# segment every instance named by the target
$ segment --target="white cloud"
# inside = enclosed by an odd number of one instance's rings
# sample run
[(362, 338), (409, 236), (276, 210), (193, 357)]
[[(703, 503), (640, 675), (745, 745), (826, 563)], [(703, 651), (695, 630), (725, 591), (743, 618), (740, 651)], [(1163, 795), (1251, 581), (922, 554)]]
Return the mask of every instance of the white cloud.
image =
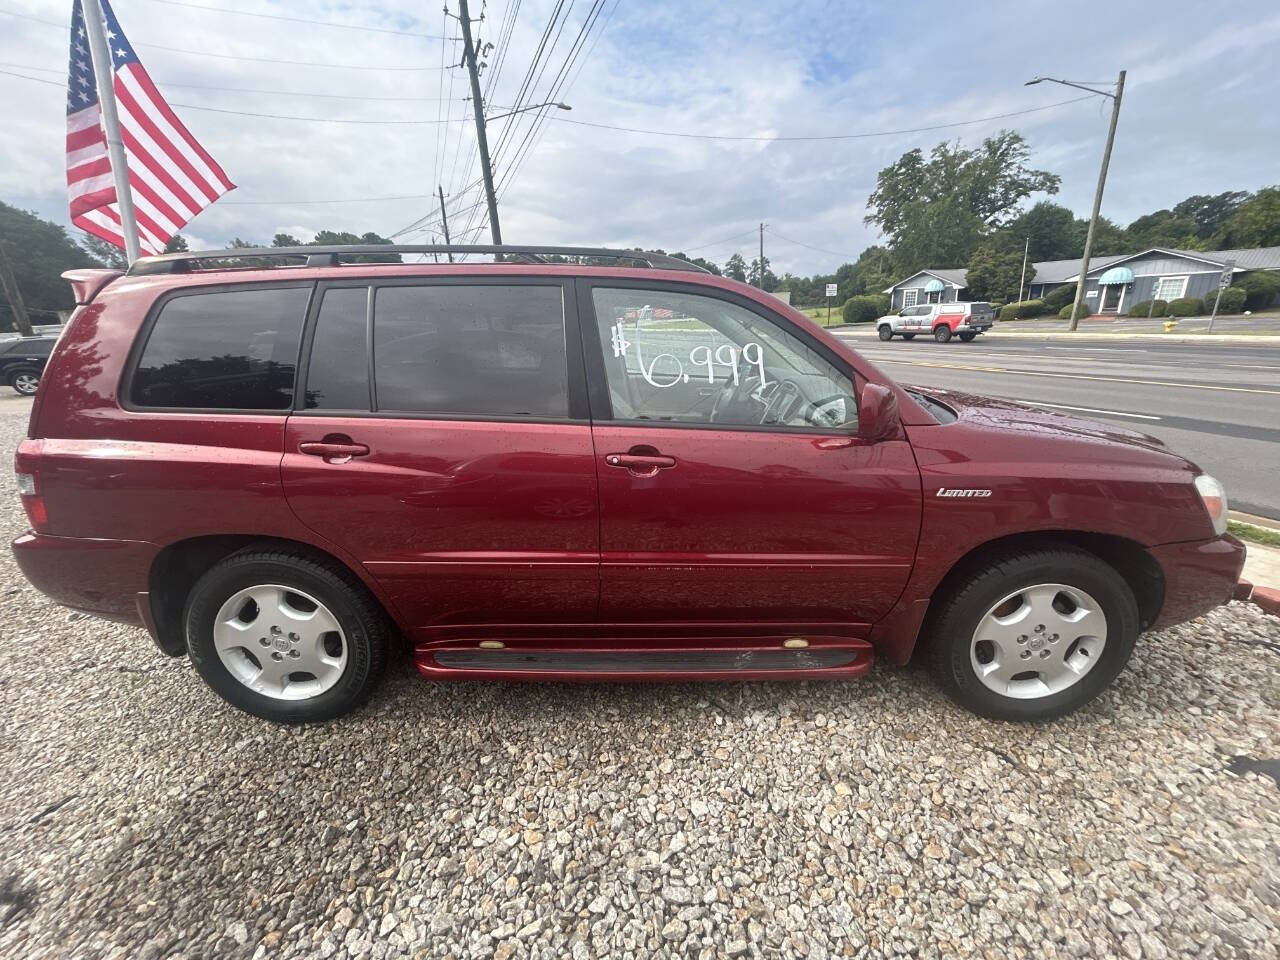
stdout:
[[(912, 128), (1029, 109), (1073, 96), (1065, 87), (1022, 85), (1038, 73), (1102, 82), (1126, 65), (1130, 76), (1103, 213), (1121, 223), (1194, 193), (1254, 188), (1275, 180), (1274, 144), (1280, 141), (1280, 115), (1264, 106), (1280, 98), (1280, 78), (1268, 67), (1280, 42), (1280, 23), (1269, 0), (1247, 0), (1206, 20), (1203, 4), (1174, 0), (1154, 19), (1142, 5), (1026, 3), (921, 7), (838, 3), (723, 5), (622, 0), (565, 98), (574, 112), (555, 112), (501, 198), (502, 231), (509, 242), (601, 243), (687, 249), (742, 234), (697, 252), (722, 262), (736, 248), (749, 255), (757, 222), (818, 248), (855, 255), (876, 237), (861, 221), (876, 172), (905, 150), (954, 137), (971, 143), (1006, 126), (1026, 134), (1036, 164), (1063, 175), (1060, 200), (1082, 214), (1090, 203), (1106, 122), (1105, 104), (1088, 103), (943, 131), (825, 142), (713, 141), (652, 136), (575, 125), (564, 119), (640, 128), (724, 135), (829, 134)], [(462, 71), (439, 72), (443, 45), (434, 40), (197, 11), (148, 0), (115, 0), (115, 9), (148, 69), (173, 102), (264, 114), (393, 120), (463, 118), (467, 85)], [(187, 235), (216, 246), (235, 236), (266, 242), (277, 231), (308, 238), (321, 228), (390, 234), (436, 211), (431, 195), (442, 181), (452, 208), (479, 202), (471, 125), (318, 124), (175, 108), (240, 187), (193, 222)], [(66, 222), (60, 90), (0, 74), (8, 134), (0, 148), (0, 198)], [(308, 5), (234, 2), (239, 8), (431, 34), (455, 28), (420, 3), (394, 0), (367, 6), (327, 0)], [(60, 72), (66, 65), (65, 31), (0, 15), (5, 61)], [(524, 0), (493, 103), (512, 104), (553, 6), (553, 0)], [(807, 273), (832, 268), (843, 258), (766, 238), (774, 268)], [(515, 149), (534, 118), (528, 114), (491, 125), (499, 181), (509, 178)], [(379, 98), (453, 96), (451, 102), (322, 98), (167, 86), (165, 82)], [(151, 48), (145, 42), (224, 55), (379, 67), (351, 70), (190, 56)], [(553, 76), (590, 5), (581, 1), (573, 9), (541, 87)], [(32, 0), (22, 10), (41, 19), (66, 22), (68, 3)], [(492, 0), (479, 35), (495, 42), (506, 2)], [(478, 208), (454, 216), (454, 237), (482, 222)], [(406, 195), (422, 199), (358, 203), (295, 202)]]

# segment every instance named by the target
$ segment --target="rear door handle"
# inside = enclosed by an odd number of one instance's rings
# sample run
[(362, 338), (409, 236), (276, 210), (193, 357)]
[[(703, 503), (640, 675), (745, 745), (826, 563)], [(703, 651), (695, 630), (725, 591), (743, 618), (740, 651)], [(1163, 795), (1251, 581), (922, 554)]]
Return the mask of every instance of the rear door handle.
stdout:
[(607, 465), (620, 468), (627, 469), (632, 475), (642, 477), (655, 477), (660, 470), (673, 468), (677, 465), (674, 457), (659, 455), (641, 455), (625, 453), (608, 454), (605, 458)]
[(347, 438), (341, 440), (327, 438), (322, 441), (304, 441), (300, 443), (298, 449), (303, 454), (322, 457), (326, 462), (335, 463), (348, 462), (351, 458), (366, 456), (371, 452), (367, 445), (356, 443)]

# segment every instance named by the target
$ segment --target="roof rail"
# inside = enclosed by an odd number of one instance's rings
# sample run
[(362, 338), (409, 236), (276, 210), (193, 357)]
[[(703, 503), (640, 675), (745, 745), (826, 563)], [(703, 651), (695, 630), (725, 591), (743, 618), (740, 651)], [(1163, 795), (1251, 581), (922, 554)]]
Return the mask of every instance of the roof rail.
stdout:
[[(493, 254), (496, 259), (521, 258), (534, 262), (549, 262), (548, 257), (576, 258), (572, 262), (604, 260), (651, 268), (707, 272), (703, 267), (679, 258), (645, 251), (579, 247), (505, 245), (416, 245), (374, 244), (259, 248), (237, 248), (215, 251), (183, 252), (139, 258), (128, 270), (129, 276), (192, 272), (203, 261), (245, 261), (264, 258), (275, 261), (262, 266), (338, 266), (357, 258), (368, 264), (370, 257), (407, 254)], [(283, 263), (282, 260), (301, 260), (303, 263)], [(218, 264), (211, 264), (207, 269), (218, 269)]]

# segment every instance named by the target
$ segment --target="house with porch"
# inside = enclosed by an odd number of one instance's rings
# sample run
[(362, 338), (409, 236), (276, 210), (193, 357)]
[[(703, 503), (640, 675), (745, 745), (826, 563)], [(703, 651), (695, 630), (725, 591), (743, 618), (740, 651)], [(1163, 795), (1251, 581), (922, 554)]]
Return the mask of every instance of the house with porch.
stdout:
[[(1152, 299), (1171, 300), (1183, 297), (1211, 297), (1228, 262), (1232, 262), (1232, 276), (1258, 271), (1280, 271), (1280, 247), (1208, 251), (1191, 251), (1154, 247), (1135, 254), (1092, 257), (1085, 281), (1085, 305), (1091, 314), (1123, 314), (1134, 304)], [(919, 303), (967, 300), (966, 270), (929, 268), (904, 279), (883, 291), (890, 295), (893, 311)], [(1057, 287), (1079, 282), (1081, 259), (1034, 262), (1026, 299), (1040, 299)]]

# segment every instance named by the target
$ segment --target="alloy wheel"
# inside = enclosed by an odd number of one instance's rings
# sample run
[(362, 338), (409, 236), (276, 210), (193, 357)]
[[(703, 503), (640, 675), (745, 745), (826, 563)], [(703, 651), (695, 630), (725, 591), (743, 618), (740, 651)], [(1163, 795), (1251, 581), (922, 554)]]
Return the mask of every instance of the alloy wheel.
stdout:
[(26, 395), (32, 395), (37, 391), (40, 380), (38, 376), (27, 373), (20, 373), (14, 378), (13, 383), (14, 388), (21, 394)]
[(348, 646), (342, 627), (331, 611), (312, 596), (291, 587), (266, 583), (239, 590), (223, 603), (214, 621), (213, 634), (214, 647), (224, 667), (240, 683), (259, 694), (273, 699), (294, 701), (318, 696), (339, 683), (348, 661)]
[(1033, 699), (1057, 694), (1079, 682), (1099, 662), (1107, 641), (1107, 620), (1098, 601), (1083, 590), (1065, 584), (1051, 583), (1026, 587), (1002, 597), (981, 619), (970, 643), (970, 662), (979, 682), (997, 694), (1018, 699)]

